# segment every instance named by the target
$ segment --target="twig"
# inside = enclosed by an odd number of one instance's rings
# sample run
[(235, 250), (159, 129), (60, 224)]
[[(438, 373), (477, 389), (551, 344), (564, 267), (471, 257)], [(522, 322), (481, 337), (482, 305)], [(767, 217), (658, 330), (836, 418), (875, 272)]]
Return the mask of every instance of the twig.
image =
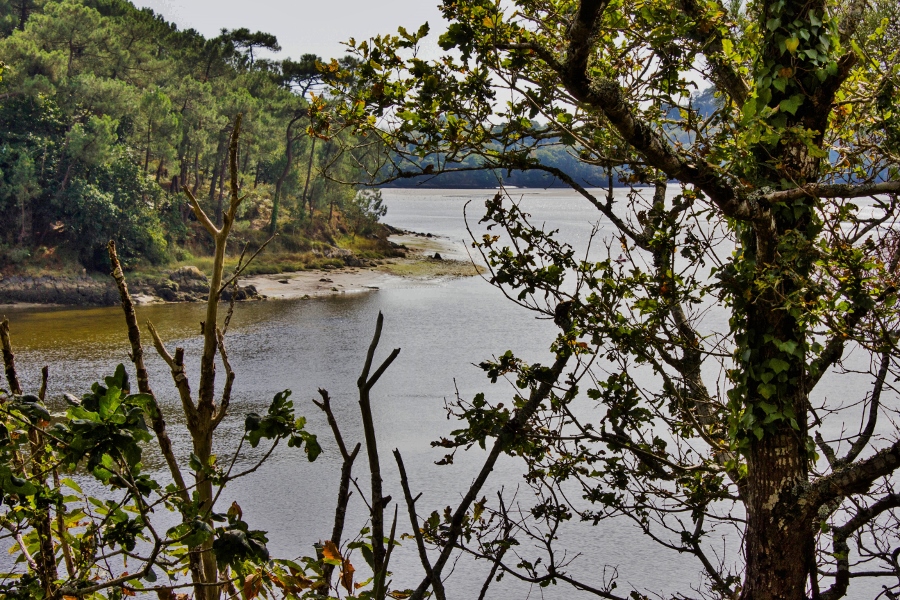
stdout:
[(239, 257), (235, 274), (230, 280), (222, 285), (218, 292), (219, 296), (227, 288), (229, 284), (232, 284), (232, 293), (229, 301), (229, 305), (223, 325), (221, 335), (224, 336), (230, 325), (234, 313), (237, 291), (238, 293), (237, 272), (241, 269), (248, 245), (245, 244)]
[(226, 415), (230, 402), (233, 384), (236, 376), (231, 366), (225, 346), (224, 333), (222, 330), (216, 329), (219, 352), (221, 357), (226, 371), (226, 379), (223, 390), (221, 402), (212, 422), (212, 428), (215, 429), (219, 425)]
[[(238, 265), (238, 266), (230, 278), (224, 283), (222, 285), (220, 289), (220, 293), (239, 277), (259, 254), (279, 235), (276, 233), (267, 239), (251, 256), (243, 266), (240, 259)], [(243, 258), (243, 253), (242, 251), (241, 259)]]
[(512, 524), (508, 516), (508, 513), (501, 492), (497, 492), (498, 496), (501, 516), (503, 522), (504, 532), (503, 543), (494, 558), (492, 567), (482, 586), (478, 600), (484, 600), (492, 581), (496, 575), (497, 570), (501, 567), (503, 558), (509, 547), (508, 541), (512, 528)]
[(426, 576), (411, 596), (409, 600), (422, 600), (435, 579), (439, 578), (463, 530), (463, 524), (467, 511), (476, 498), (494, 467), (499, 457), (528, 421), (537, 411), (543, 402), (550, 394), (556, 381), (562, 373), (571, 355), (567, 350), (560, 354), (539, 386), (533, 389), (527, 401), (503, 427), (496, 439), (479, 473), (453, 514), (444, 547), (435, 565), (431, 576)]

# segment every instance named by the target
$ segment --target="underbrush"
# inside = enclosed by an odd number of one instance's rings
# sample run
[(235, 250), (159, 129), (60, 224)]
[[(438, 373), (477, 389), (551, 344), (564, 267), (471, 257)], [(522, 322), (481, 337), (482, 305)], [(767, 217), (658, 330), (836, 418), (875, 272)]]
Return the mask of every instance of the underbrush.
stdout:
[[(371, 261), (404, 256), (406, 250), (393, 246), (387, 239), (389, 229), (379, 225), (376, 231), (367, 235), (337, 234), (318, 228), (310, 231), (299, 228), (278, 233), (244, 271), (245, 275), (275, 274), (299, 271), (342, 267), (346, 264), (341, 257), (326, 255), (336, 247), (350, 251), (358, 258)], [(76, 276), (88, 274), (105, 277), (105, 270), (87, 271), (75, 253), (68, 250), (64, 243), (53, 247), (24, 248), (0, 246), (0, 273), (4, 276), (16, 275), (35, 276), (49, 275)], [(137, 258), (124, 265), (127, 272), (136, 277), (150, 279), (180, 267), (192, 265), (207, 273), (211, 273), (213, 264), (212, 249), (208, 236), (198, 222), (187, 223), (187, 235), (180, 243), (170, 242), (167, 252), (168, 260), (159, 264)], [(248, 220), (235, 223), (232, 236), (228, 243), (225, 268), (233, 272), (243, 251), (247, 260), (269, 240), (268, 232), (252, 226)]]

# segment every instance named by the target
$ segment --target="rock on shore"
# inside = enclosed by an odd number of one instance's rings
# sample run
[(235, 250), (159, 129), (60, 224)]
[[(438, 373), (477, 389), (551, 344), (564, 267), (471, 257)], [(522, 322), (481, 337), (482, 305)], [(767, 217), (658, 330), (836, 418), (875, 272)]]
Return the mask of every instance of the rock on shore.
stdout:
[(0, 279), (0, 303), (6, 304), (15, 303), (72, 305), (113, 305), (119, 302), (118, 292), (112, 283), (103, 283), (88, 277), (41, 276), (37, 277), (23, 276), (11, 276)]

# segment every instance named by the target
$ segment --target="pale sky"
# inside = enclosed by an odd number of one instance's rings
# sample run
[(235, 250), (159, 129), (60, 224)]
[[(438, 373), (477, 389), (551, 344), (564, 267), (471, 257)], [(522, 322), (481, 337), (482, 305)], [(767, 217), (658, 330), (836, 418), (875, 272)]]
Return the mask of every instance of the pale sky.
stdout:
[(283, 49), (279, 56), (297, 58), (304, 53), (315, 53), (325, 58), (340, 57), (347, 53), (340, 42), (352, 37), (361, 40), (380, 34), (395, 33), (399, 25), (413, 31), (426, 21), (431, 25), (430, 42), (424, 46), (426, 55), (436, 53), (436, 35), (445, 29), (437, 6), (440, 0), (187, 0), (133, 0), (138, 7), (148, 7), (183, 29), (193, 28), (208, 37), (215, 37), (222, 28), (233, 29), (245, 27), (253, 31), (264, 31), (275, 35)]

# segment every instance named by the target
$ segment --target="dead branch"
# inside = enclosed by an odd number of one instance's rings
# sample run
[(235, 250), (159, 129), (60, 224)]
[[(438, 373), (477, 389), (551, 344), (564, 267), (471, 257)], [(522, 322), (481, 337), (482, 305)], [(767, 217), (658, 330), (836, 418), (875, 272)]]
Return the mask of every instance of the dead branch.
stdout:
[[(175, 455), (172, 444), (167, 432), (167, 427), (162, 412), (155, 395), (150, 385), (148, 373), (144, 361), (144, 353), (140, 332), (134, 307), (117, 253), (115, 242), (111, 240), (107, 246), (109, 256), (113, 269), (111, 274), (117, 285), (126, 322), (131, 349), (130, 357), (136, 369), (138, 388), (141, 393), (149, 395), (152, 399), (153, 410), (150, 416), (152, 426), (157, 437), (158, 444), (183, 501), (189, 501), (186, 485)], [(157, 337), (151, 327), (151, 332), (154, 336), (154, 342)]]
[(370, 401), (370, 390), (400, 353), (400, 348), (395, 348), (373, 375), (369, 375), (383, 327), (383, 313), (378, 314), (375, 332), (367, 354), (364, 367), (357, 383), (359, 391), (359, 403), (363, 424), (371, 477), (371, 504), (374, 583), (375, 598), (379, 598), (378, 592), (383, 591), (384, 579), (386, 575), (385, 567), (386, 553), (384, 541), (384, 510), (391, 497), (383, 497), (381, 469), (377, 449), (377, 443)]
[(9, 321), (5, 317), (0, 323), (0, 345), (2, 348), (3, 359), (7, 381), (10, 388), (10, 393), (14, 395), (22, 395), (22, 390), (17, 375), (15, 367), (14, 355), (12, 349), (9, 334)]
[(236, 376), (230, 364), (225, 346), (224, 334), (222, 330), (216, 330), (219, 351), (226, 373), (226, 380), (223, 391), (221, 402), (213, 421), (212, 426), (214, 430), (219, 425), (226, 415), (230, 402), (233, 384)]
[(432, 587), (437, 600), (446, 600), (445, 593), (441, 579), (433, 577), (433, 569), (430, 561), (428, 557), (421, 529), (415, 508), (416, 498), (412, 497), (407, 474), (405, 468), (399, 449), (394, 449), (393, 454), (397, 463), (401, 480), (401, 484), (408, 509), (409, 516), (419, 555), (420, 561), (428, 577), (430, 577), (432, 582)]

